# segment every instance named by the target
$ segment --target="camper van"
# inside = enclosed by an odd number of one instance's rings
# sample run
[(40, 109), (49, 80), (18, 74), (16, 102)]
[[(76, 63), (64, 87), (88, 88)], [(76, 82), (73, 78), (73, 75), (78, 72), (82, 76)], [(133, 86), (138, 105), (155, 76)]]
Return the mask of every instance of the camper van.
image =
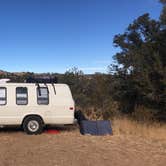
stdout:
[(0, 126), (15, 125), (23, 126), (22, 127), (27, 134), (41, 134), (45, 125), (74, 124), (74, 113), (75, 107), (74, 102), (69, 86), (65, 84), (45, 83), (11, 83), (0, 81)]

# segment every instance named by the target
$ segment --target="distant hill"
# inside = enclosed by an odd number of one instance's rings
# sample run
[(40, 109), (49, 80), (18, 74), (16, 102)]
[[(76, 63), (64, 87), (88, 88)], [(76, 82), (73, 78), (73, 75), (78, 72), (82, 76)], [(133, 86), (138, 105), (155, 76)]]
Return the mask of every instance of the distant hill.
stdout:
[(0, 74), (4, 74), (8, 73), (8, 72), (1, 70), (0, 69)]
[[(64, 74), (58, 73), (41, 73), (25, 72), (10, 72), (2, 70), (0, 70), (0, 79), (4, 78), (8, 78), (12, 81), (10, 82), (25, 82), (25, 80), (26, 80), (31, 77), (31, 78), (36, 77), (44, 78), (49, 76), (52, 77), (56, 77), (58, 81), (59, 82), (63, 82)], [(94, 74), (84, 74), (84, 77), (86, 77), (86, 79), (91, 80), (93, 78)]]
[(55, 73), (41, 73), (25, 72), (9, 72), (2, 70), (0, 70), (0, 79), (7, 78), (8, 78), (12, 81), (10, 82), (25, 82), (25, 80), (26, 80), (31, 77), (31, 78), (36, 77), (40, 77), (40, 78), (44, 77), (43, 78), (47, 76), (54, 77), (56, 77), (58, 80), (62, 75), (63, 77), (63, 74)]
[(0, 72), (5, 72), (2, 70), (0, 70)]
[(3, 77), (8, 77), (9, 76), (10, 78), (10, 74), (11, 75), (21, 76), (27, 73), (25, 72), (10, 72), (2, 70), (0, 70), (0, 75), (1, 79)]

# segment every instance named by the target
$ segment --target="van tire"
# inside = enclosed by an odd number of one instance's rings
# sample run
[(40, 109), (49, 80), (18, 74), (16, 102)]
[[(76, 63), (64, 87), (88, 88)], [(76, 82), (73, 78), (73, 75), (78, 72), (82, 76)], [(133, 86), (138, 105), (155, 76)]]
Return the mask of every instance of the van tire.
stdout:
[(36, 116), (29, 116), (25, 118), (23, 122), (23, 126), (22, 124), (23, 128), (24, 132), (25, 132), (29, 135), (34, 135), (41, 134), (43, 130), (44, 125), (43, 121), (40, 117)]

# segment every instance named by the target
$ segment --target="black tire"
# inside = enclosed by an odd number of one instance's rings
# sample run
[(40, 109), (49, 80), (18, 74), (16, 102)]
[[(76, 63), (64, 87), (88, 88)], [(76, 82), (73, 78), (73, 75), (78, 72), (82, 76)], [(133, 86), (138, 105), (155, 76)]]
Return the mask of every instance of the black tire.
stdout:
[[(24, 132), (25, 132), (29, 135), (34, 135), (41, 134), (43, 130), (44, 124), (41, 118), (37, 116), (28, 116), (28, 117), (24, 119), (23, 124), (22, 124)], [(35, 126), (36, 126), (36, 128), (32, 127)]]

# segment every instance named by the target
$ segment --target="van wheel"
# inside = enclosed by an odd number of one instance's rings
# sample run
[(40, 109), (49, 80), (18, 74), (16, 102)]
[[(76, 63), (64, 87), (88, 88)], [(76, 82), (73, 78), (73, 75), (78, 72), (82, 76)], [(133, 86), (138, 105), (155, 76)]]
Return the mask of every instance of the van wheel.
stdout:
[(43, 126), (44, 126), (43, 122), (41, 118), (36, 116), (30, 116), (26, 118), (23, 122), (23, 128), (26, 133), (30, 135), (34, 135), (41, 134), (43, 130)]

